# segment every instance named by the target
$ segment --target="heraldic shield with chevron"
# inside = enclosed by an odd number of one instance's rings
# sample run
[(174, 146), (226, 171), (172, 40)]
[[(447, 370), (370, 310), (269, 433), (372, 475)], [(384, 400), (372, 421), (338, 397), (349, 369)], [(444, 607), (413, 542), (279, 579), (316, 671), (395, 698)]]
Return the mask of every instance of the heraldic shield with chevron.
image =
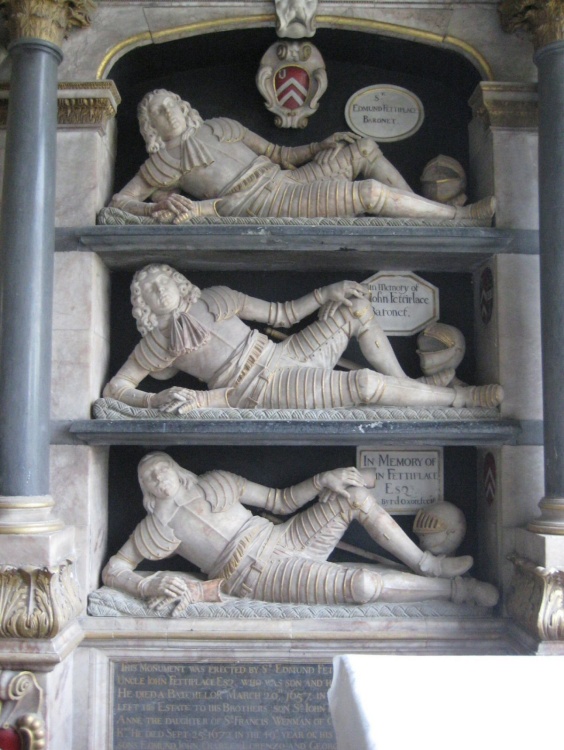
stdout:
[(308, 96), (310, 85), (310, 77), (306, 70), (297, 66), (290, 65), (280, 68), (274, 79), (274, 84), (277, 100), (282, 107), (290, 110), (294, 110), (304, 105)]
[(303, 128), (307, 126), (308, 119), (318, 108), (320, 99), (327, 88), (327, 76), (324, 61), (318, 49), (310, 41), (296, 40), (282, 40), (270, 46), (262, 58), (256, 78), (257, 87), (264, 98), (266, 107), (275, 114), (275, 126), (287, 128)]

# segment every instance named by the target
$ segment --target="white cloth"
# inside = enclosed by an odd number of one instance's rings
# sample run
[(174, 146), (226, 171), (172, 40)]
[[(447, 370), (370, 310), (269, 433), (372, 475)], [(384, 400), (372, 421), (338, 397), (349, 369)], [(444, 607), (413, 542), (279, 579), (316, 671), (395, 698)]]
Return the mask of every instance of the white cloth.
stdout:
[(499, 750), (504, 747), (513, 750), (529, 750), (560, 747), (562, 742), (559, 715), (561, 677), (564, 667), (564, 657), (488, 656), (371, 656), (354, 655), (335, 657), (333, 683), (327, 695), (339, 750)]

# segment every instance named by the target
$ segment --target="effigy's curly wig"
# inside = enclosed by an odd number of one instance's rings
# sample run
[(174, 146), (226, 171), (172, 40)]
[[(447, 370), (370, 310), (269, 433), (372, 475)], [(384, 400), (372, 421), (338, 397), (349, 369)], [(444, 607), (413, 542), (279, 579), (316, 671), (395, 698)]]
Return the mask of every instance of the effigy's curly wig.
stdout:
[(180, 96), (165, 89), (157, 89), (146, 94), (139, 104), (137, 111), (141, 135), (144, 139), (148, 153), (155, 153), (165, 147), (165, 143), (151, 123), (151, 118), (149, 110), (150, 103), (155, 96), (160, 95), (166, 95), (178, 103), (189, 127), (195, 127), (201, 125), (203, 121), (198, 112), (192, 108), (188, 102), (182, 100)]
[(182, 274), (166, 264), (150, 264), (135, 273), (131, 286), (131, 294), (132, 314), (135, 319), (138, 331), (144, 336), (156, 327), (158, 323), (158, 319), (144, 299), (141, 286), (144, 279), (151, 273), (163, 273), (170, 277), (178, 286), (181, 298), (188, 306), (194, 303), (200, 296), (200, 289), (194, 285)]
[(143, 492), (143, 506), (148, 513), (152, 513), (159, 499), (149, 492), (145, 486), (143, 479), (143, 469), (153, 462), (163, 462), (167, 464), (177, 473), (182, 487), (188, 489), (194, 485), (197, 481), (197, 475), (182, 467), (177, 463), (167, 454), (163, 452), (152, 452), (143, 457), (139, 463), (138, 468), (138, 477), (139, 483)]

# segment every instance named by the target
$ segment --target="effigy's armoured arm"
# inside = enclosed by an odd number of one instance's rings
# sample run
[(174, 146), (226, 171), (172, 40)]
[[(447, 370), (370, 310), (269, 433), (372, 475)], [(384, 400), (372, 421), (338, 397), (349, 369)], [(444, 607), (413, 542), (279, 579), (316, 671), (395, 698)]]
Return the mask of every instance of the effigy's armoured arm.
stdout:
[(282, 515), (293, 513), (318, 496), (322, 500), (327, 493), (334, 493), (348, 497), (348, 489), (354, 486), (364, 487), (371, 485), (370, 477), (362, 474), (354, 466), (320, 473), (298, 484), (282, 489), (271, 488), (247, 481), (242, 495), (240, 499), (244, 504), (262, 508), (269, 512)]
[(112, 398), (133, 407), (142, 408), (154, 408), (166, 413), (184, 414), (192, 409), (211, 407), (229, 407), (228, 396), (230, 388), (222, 388), (207, 390), (196, 390), (174, 386), (157, 393), (146, 392), (138, 389), (138, 384), (152, 373), (142, 367), (136, 359), (135, 350), (113, 378), (108, 382), (103, 391), (103, 397)]
[(364, 297), (368, 292), (367, 287), (352, 281), (344, 281), (327, 286), (319, 288), (299, 299), (282, 303), (270, 302), (246, 295), (244, 303), (238, 314), (242, 319), (266, 323), (270, 326), (288, 328), (299, 322), (331, 300), (348, 306), (352, 306), (351, 297)]
[(122, 547), (119, 552), (112, 556), (102, 571), (102, 580), (104, 584), (135, 596), (145, 596), (142, 592), (142, 584), (146, 579), (138, 573), (134, 572), (136, 568), (144, 559), (137, 549), (131, 537)]
[(252, 131), (246, 130), (244, 135), (243, 142), (257, 154), (265, 156), (274, 163), (279, 165), (286, 169), (291, 169), (312, 160), (322, 149), (319, 143), (314, 143), (293, 147), (280, 146), (273, 144)]
[(257, 154), (265, 156), (273, 162), (285, 169), (292, 169), (308, 162), (323, 151), (330, 152), (338, 150), (360, 138), (361, 137), (353, 133), (343, 132), (335, 133), (320, 142), (315, 142), (295, 147), (289, 147), (273, 144), (252, 131), (246, 130), (243, 142)]
[[(113, 196), (109, 205), (135, 215), (151, 217), (160, 223), (167, 224), (180, 224), (194, 218), (218, 215), (216, 208), (217, 200), (213, 199), (205, 200), (193, 200), (181, 194), (173, 187), (168, 190), (157, 188), (147, 182), (140, 171), (124, 188)], [(153, 198), (153, 202), (146, 202), (148, 198)]]

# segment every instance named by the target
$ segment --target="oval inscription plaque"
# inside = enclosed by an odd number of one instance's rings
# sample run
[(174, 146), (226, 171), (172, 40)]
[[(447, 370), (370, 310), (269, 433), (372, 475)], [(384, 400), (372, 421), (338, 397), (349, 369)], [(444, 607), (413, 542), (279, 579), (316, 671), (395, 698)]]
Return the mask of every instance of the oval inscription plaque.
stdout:
[(401, 140), (411, 136), (420, 128), (424, 120), (424, 111), (423, 104), (417, 96), (406, 89), (391, 85), (382, 85), (363, 88), (351, 96), (347, 103), (345, 110), (346, 121), (353, 132), (363, 136), (367, 136), (381, 142)]

